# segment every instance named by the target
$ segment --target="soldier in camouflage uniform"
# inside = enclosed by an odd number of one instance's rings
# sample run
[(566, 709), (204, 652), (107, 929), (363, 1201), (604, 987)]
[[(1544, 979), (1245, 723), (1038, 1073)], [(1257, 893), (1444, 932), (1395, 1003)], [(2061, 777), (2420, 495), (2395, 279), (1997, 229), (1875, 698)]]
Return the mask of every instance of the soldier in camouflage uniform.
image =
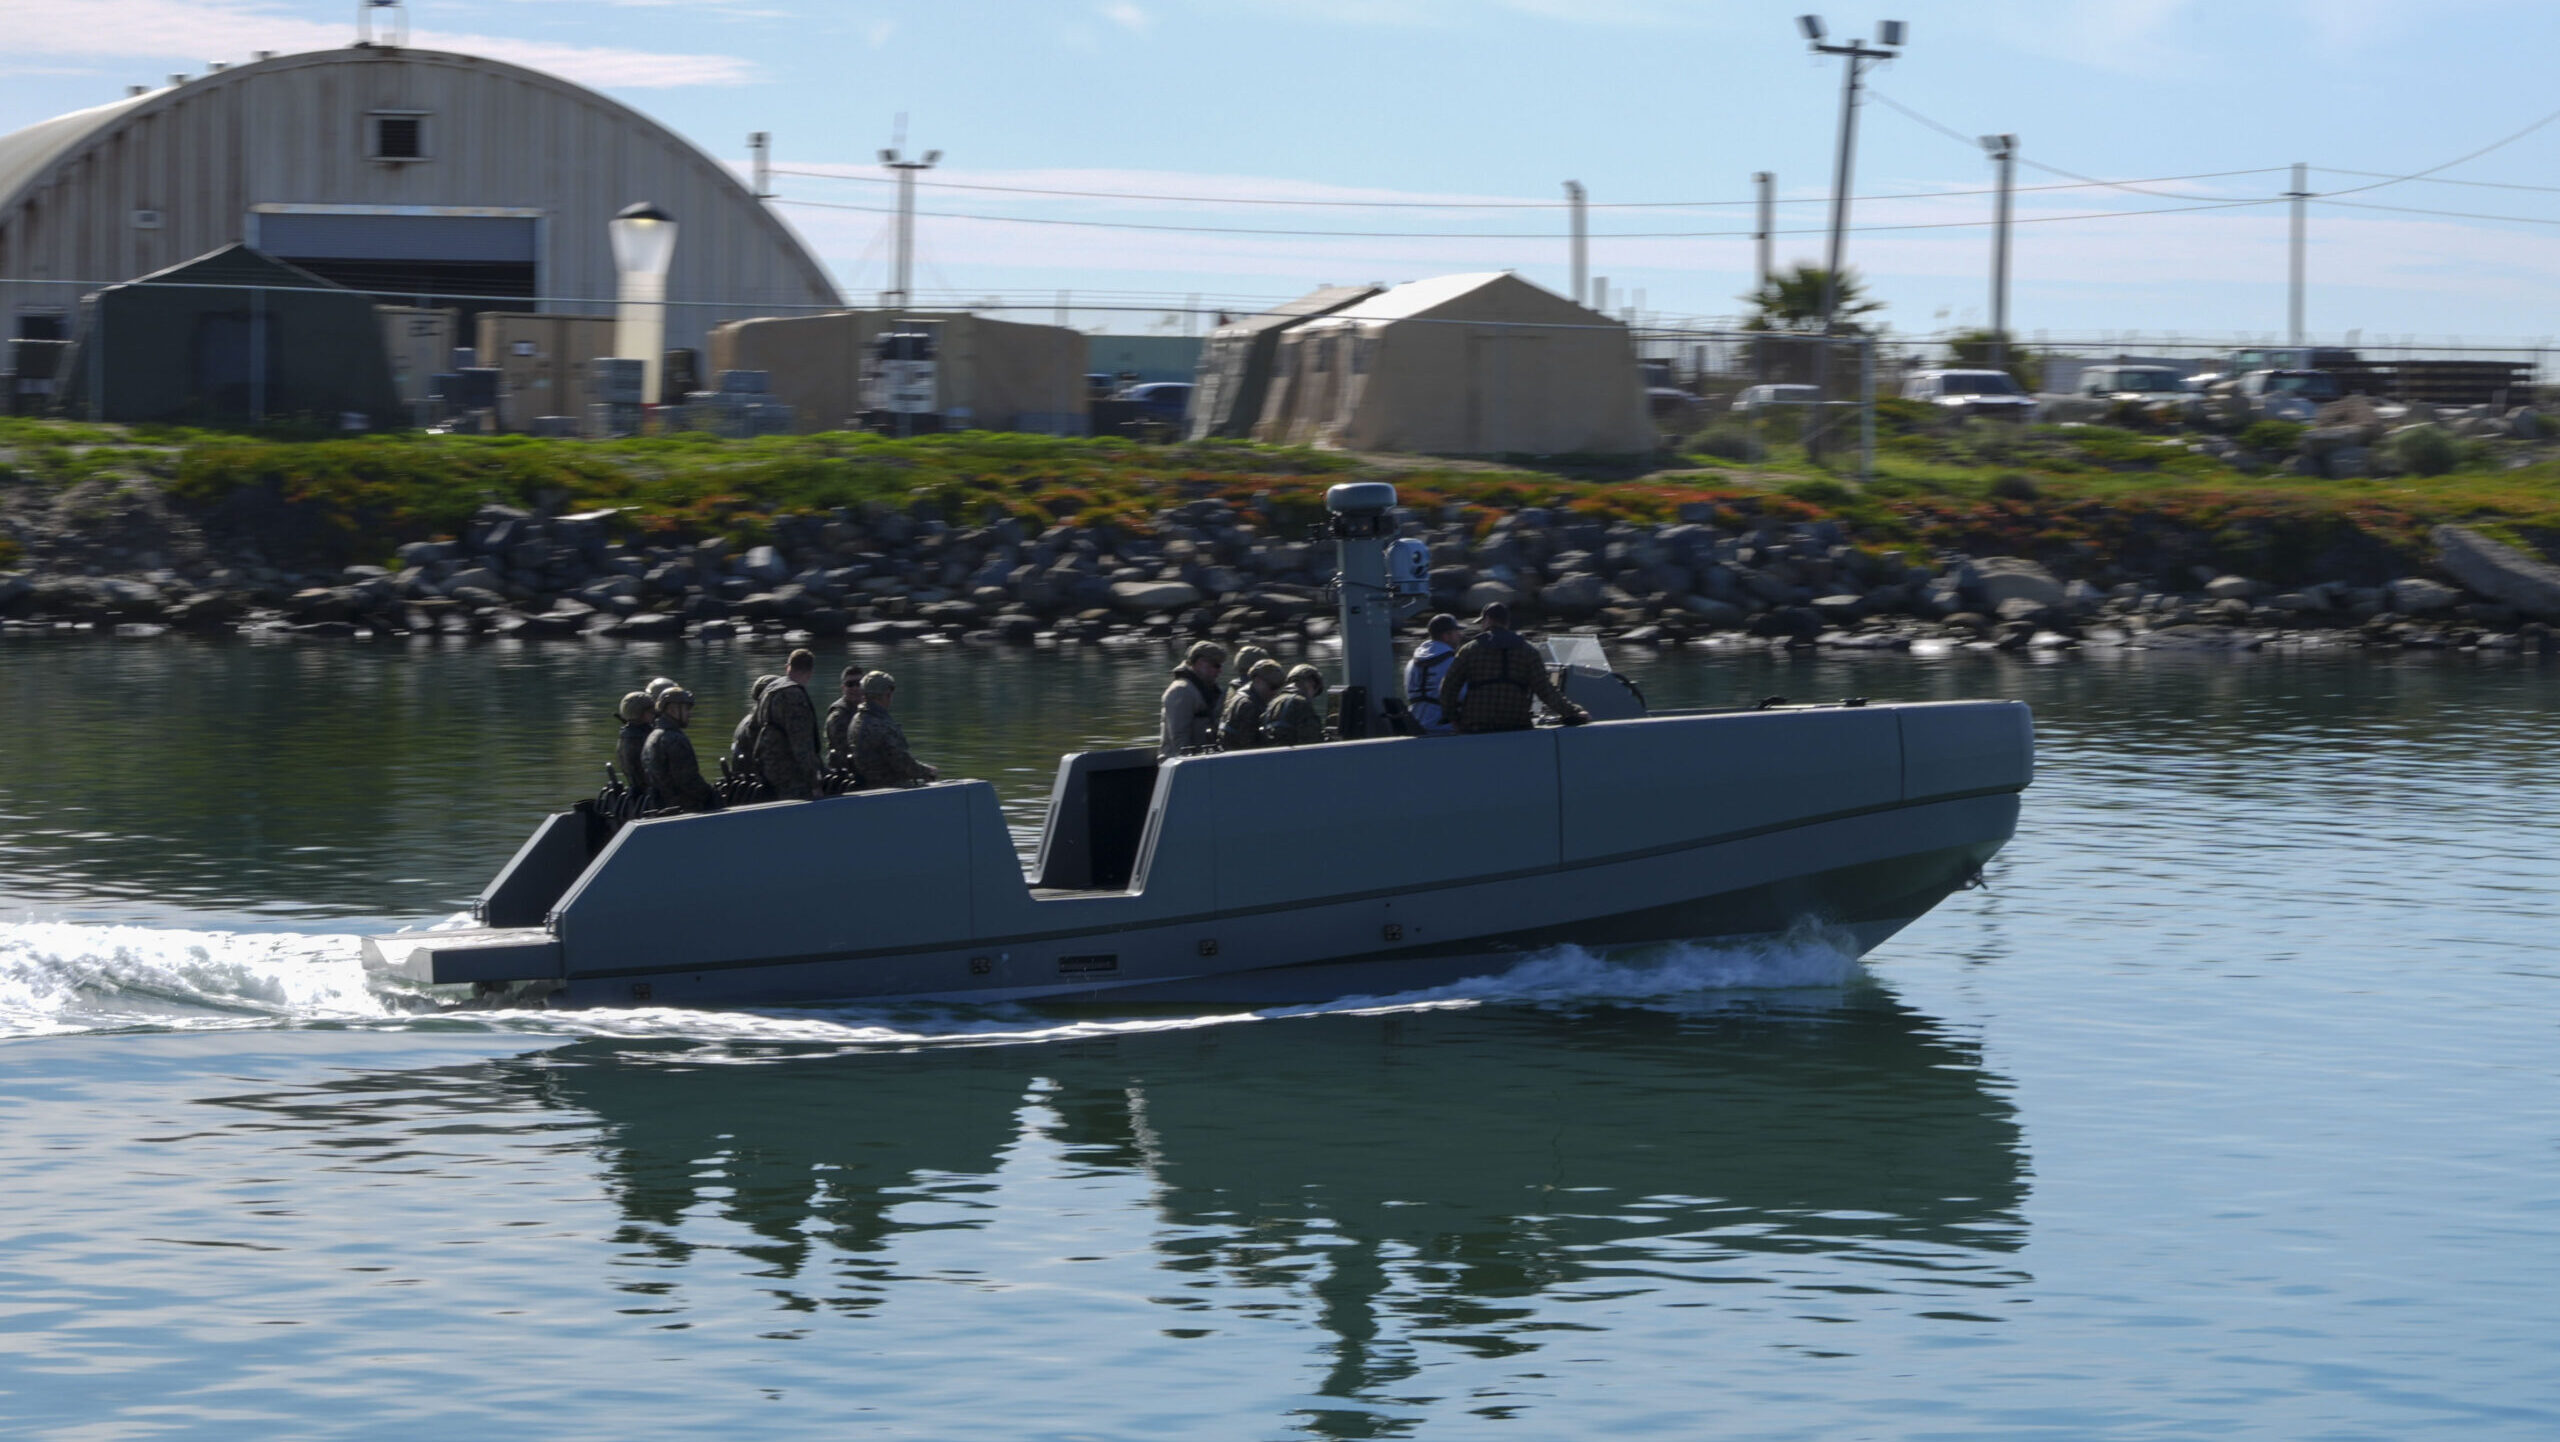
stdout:
[(1216, 726), (1224, 696), (1218, 680), (1228, 656), (1223, 647), (1211, 641), (1194, 642), (1162, 695), (1159, 741), (1159, 759), (1170, 759), (1187, 752), (1210, 748), (1216, 741)]
[(756, 722), (766, 693), (783, 681), (781, 675), (767, 674), (758, 677), (751, 683), (749, 711), (734, 727), (727, 758), (732, 774), (746, 776), (757, 775), (754, 743)]
[(1533, 723), (1532, 700), (1542, 701), (1569, 725), (1589, 720), (1587, 713), (1559, 693), (1538, 653), (1510, 627), (1509, 608), (1499, 602), (1486, 606), (1480, 618), (1481, 632), (1461, 647), (1447, 669), (1439, 690), (1440, 705), (1459, 732), (1468, 734), (1529, 729)]
[(1283, 688), (1284, 670), (1277, 661), (1263, 656), (1249, 667), (1241, 682), (1228, 696), (1220, 716), (1218, 740), (1221, 749), (1230, 751), (1260, 748), (1263, 744), (1262, 728), (1267, 708)]
[(861, 790), (880, 789), (938, 780), (938, 770), (914, 759), (901, 727), (889, 714), (897, 683), (887, 672), (871, 671), (861, 678), (862, 703), (855, 713), (850, 732), (852, 761)]
[(642, 752), (656, 715), (651, 697), (645, 691), (636, 691), (623, 697), (617, 710), (622, 723), (617, 742), (616, 765), (625, 787), (634, 792), (646, 789)]
[(690, 693), (677, 686), (660, 694), (657, 720), (641, 754), (649, 788), (662, 805), (690, 812), (719, 810), (718, 798), (701, 774), (695, 752), (686, 731), (694, 702)]
[(1256, 668), (1261, 662), (1272, 659), (1266, 649), (1254, 644), (1244, 644), (1235, 652), (1226, 694), (1231, 697), (1248, 689)]
[(1322, 673), (1312, 665), (1300, 664), (1286, 674), (1287, 687), (1268, 708), (1263, 725), (1263, 744), (1267, 746), (1292, 746), (1326, 741), (1325, 714), (1320, 700), (1329, 690)]
[(859, 684), (862, 671), (858, 665), (848, 665), (843, 669), (840, 679), (840, 695), (831, 706), (824, 721), (824, 767), (827, 772), (840, 772), (850, 768), (849, 732), (854, 715), (860, 704)]
[(752, 745), (758, 768), (779, 800), (810, 800), (820, 795), (819, 719), (806, 685), (814, 674), (815, 656), (804, 648), (791, 652), (782, 682), (767, 689), (756, 711)]

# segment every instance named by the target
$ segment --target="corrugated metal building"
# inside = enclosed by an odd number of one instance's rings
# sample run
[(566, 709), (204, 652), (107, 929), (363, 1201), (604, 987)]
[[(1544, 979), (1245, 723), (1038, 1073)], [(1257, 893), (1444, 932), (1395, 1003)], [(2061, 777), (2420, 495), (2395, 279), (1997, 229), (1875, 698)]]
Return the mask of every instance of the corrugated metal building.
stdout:
[(680, 137), (614, 100), (537, 71), (472, 56), (378, 45), (263, 59), (0, 135), (0, 321), (7, 336), (44, 336), (70, 326), (80, 295), (240, 242), (382, 299), (464, 310), (500, 308), (609, 314), (617, 285), (606, 223), (635, 200), (657, 202), (681, 227), (667, 290), (667, 345), (699, 347), (711, 326), (725, 320), (842, 304), (826, 274), (795, 236), (726, 169)]

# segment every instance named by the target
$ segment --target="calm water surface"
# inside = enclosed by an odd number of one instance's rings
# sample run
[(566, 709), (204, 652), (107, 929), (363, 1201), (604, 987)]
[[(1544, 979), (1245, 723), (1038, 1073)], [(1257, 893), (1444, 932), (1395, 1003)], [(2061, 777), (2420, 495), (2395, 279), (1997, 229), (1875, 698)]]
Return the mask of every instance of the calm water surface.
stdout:
[[(600, 781), (614, 696), (663, 670), (705, 692), (716, 732), (773, 657), (747, 650), (9, 639), (0, 645), (0, 1168), (0, 1435), (54, 1438), (837, 1435), (960, 1437), (2546, 1438), (2560, 1430), (2560, 948), (2553, 853), (2560, 670), (2523, 660), (2118, 656), (1777, 661), (1690, 654), (1631, 666), (1658, 705), (1795, 698), (2017, 696), (2037, 708), (2041, 767), (2018, 838), (1990, 876), (1858, 966), (1806, 940), (1757, 954), (1675, 949), (1632, 966), (1561, 952), (1499, 982), (1287, 1011), (1045, 1014), (956, 1010), (454, 1016), (362, 974), (353, 934), (449, 918), (544, 810)], [(1143, 734), (1163, 663), (1117, 655), (981, 655), (933, 647), (888, 655), (920, 754), (998, 784), (1027, 836), (1059, 751)]]

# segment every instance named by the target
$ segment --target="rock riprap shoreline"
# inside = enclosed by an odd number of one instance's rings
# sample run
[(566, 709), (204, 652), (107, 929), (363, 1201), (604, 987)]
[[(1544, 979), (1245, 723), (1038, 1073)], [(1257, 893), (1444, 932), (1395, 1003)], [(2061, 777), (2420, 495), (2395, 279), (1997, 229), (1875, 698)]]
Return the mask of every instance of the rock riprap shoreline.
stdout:
[[(760, 635), (895, 641), (935, 636), (983, 644), (1094, 644), (1182, 636), (1319, 639), (1332, 633), (1331, 546), (1230, 500), (1199, 499), (1160, 510), (1149, 525), (960, 525), (879, 505), (771, 518), (767, 544), (655, 542), (622, 510), (553, 514), (488, 504), (458, 537), (400, 545), (395, 566), (352, 565), (322, 575), (275, 568), (251, 553), (224, 555), (166, 515), (120, 571), (95, 544), (32, 548), (35, 565), (0, 573), (0, 623), (19, 628), (281, 632), (322, 637), (425, 635), (717, 640)], [(2118, 565), (2084, 555), (2054, 566), (2035, 559), (1863, 546), (1839, 520), (1747, 519), (1714, 505), (1685, 506), (1677, 523), (1602, 522), (1561, 510), (1456, 506), (1399, 513), (1403, 532), (1430, 545), (1432, 609), (1470, 613), (1499, 600), (1541, 627), (1594, 629), (1621, 642), (1898, 650), (1923, 641), (2016, 649), (2090, 644), (2237, 649), (2284, 643), (2551, 651), (2560, 615), (2560, 567), (2466, 526), (2434, 527), (2432, 574), (2343, 578), (2283, 586), (2209, 567), (2099, 584)]]

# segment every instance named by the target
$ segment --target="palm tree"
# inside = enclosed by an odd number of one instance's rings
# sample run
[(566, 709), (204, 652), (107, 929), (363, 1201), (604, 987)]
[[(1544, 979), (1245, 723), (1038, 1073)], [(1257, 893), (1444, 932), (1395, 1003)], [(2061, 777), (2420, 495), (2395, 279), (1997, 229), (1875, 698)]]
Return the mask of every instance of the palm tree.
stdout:
[[(1755, 308), (1746, 328), (1814, 334), (1821, 332), (1823, 292), (1829, 271), (1816, 265), (1800, 263), (1788, 271), (1777, 273), (1764, 285), (1740, 298)], [(1853, 269), (1843, 269), (1834, 308), (1835, 332), (1861, 335), (1867, 328), (1857, 323), (1857, 318), (1883, 309), (1883, 302), (1865, 298), (1862, 285)]]

